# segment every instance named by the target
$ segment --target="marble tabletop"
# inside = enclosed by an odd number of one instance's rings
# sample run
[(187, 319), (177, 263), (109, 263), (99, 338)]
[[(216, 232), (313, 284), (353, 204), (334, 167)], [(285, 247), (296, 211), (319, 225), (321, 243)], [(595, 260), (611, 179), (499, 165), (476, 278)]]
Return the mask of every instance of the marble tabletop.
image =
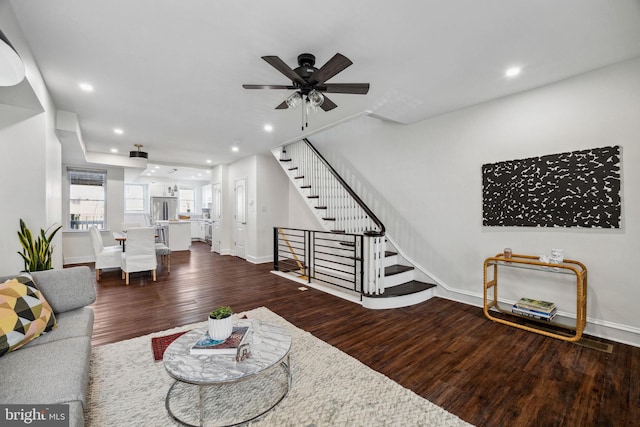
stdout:
[(174, 378), (183, 382), (202, 385), (210, 385), (240, 381), (247, 378), (281, 362), (288, 355), (291, 345), (291, 336), (286, 330), (278, 326), (263, 322), (257, 319), (250, 320), (244, 319), (234, 320), (234, 326), (250, 326), (245, 342), (249, 342), (251, 355), (246, 359), (240, 362), (235, 361), (235, 355), (190, 355), (190, 349), (195, 343), (206, 331), (206, 327), (195, 329), (183, 335), (174, 341), (165, 351), (163, 359), (167, 372)]

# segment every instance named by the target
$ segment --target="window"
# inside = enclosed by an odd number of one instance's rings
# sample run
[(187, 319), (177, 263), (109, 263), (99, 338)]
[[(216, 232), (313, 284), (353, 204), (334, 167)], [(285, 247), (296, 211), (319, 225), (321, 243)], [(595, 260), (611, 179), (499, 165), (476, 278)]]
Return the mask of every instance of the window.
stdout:
[(82, 230), (94, 225), (99, 229), (105, 229), (105, 205), (106, 185), (107, 175), (106, 171), (102, 171), (75, 169), (68, 168), (69, 198), (69, 228)]
[(142, 184), (125, 184), (125, 193), (124, 197), (125, 211), (128, 212), (132, 212), (143, 213), (148, 211), (147, 206), (147, 196), (146, 198), (147, 189), (146, 185)]
[(184, 213), (195, 211), (195, 189), (179, 189), (179, 212)]

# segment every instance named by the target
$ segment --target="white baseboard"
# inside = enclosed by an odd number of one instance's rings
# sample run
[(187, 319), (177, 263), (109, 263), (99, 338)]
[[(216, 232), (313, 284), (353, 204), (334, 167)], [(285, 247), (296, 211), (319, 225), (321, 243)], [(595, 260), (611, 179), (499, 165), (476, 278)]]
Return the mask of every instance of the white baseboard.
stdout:
[(269, 255), (271, 256), (260, 256), (262, 257), (247, 256), (246, 260), (254, 264), (261, 264), (273, 262), (273, 255)]

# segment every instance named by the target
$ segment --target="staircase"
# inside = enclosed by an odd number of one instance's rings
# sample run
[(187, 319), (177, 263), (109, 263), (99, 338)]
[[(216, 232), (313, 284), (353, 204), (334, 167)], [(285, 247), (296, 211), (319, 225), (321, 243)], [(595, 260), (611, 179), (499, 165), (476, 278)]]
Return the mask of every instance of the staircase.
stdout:
[[(282, 244), (278, 253), (278, 240), (284, 232), (274, 234), (275, 245), (274, 260), (277, 269), (277, 260), (281, 257), (284, 261), (295, 259), (298, 267), (292, 271), (299, 281), (302, 276), (311, 286), (325, 289), (329, 287), (332, 294), (340, 295), (339, 290), (345, 292), (346, 299), (353, 300), (353, 294), (358, 293), (361, 305), (374, 309), (396, 308), (420, 303), (434, 296), (436, 287), (432, 279), (405, 260), (386, 238), (384, 225), (310, 143), (305, 139), (286, 146), (275, 148), (272, 152), (325, 231), (337, 237), (342, 234), (346, 238), (354, 235), (361, 238), (353, 240), (362, 246), (362, 256), (354, 255), (353, 289), (345, 289), (341, 262), (335, 262), (336, 269), (327, 264), (327, 258), (335, 260), (336, 254), (323, 246), (321, 267), (317, 267), (314, 255), (308, 255), (315, 250), (315, 244), (303, 243), (304, 249), (297, 253), (290, 243)], [(331, 271), (329, 282), (325, 276), (316, 278), (323, 271)], [(314, 237), (316, 232), (309, 231)], [(343, 245), (352, 244), (345, 241)]]

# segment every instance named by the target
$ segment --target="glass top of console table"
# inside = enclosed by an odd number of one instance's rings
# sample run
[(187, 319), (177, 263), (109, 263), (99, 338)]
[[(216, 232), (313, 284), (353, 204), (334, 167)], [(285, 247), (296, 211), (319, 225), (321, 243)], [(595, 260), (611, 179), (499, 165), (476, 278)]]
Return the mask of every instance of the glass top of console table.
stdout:
[(511, 261), (501, 260), (492, 260), (488, 262), (488, 266), (494, 265), (531, 270), (554, 273), (570, 275), (575, 275), (575, 273), (572, 269), (566, 268), (561, 268), (558, 266), (569, 266), (574, 267), (574, 265), (570, 264), (561, 263), (557, 266), (551, 265), (540, 265), (520, 263)]

